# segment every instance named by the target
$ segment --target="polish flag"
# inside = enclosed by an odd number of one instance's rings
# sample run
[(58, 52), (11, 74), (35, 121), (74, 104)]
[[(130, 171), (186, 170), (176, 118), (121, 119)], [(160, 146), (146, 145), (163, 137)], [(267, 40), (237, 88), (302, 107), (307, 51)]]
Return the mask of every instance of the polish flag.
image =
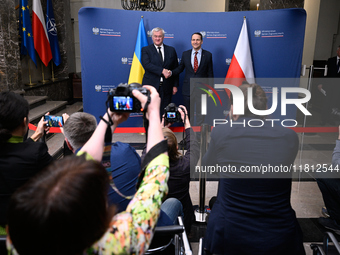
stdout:
[[(245, 18), (243, 24), (231, 62), (230, 66), (227, 73), (224, 84), (231, 84), (236, 86), (240, 86), (245, 79), (250, 84), (255, 82), (254, 72), (253, 67), (248, 36), (246, 20)], [(226, 89), (228, 95), (230, 98), (230, 90)]]
[(40, 58), (46, 67), (52, 58), (52, 54), (50, 45), (46, 28), (45, 21), (42, 9), (40, 0), (33, 0), (33, 5), (32, 24), (33, 36), (35, 49), (40, 57)]

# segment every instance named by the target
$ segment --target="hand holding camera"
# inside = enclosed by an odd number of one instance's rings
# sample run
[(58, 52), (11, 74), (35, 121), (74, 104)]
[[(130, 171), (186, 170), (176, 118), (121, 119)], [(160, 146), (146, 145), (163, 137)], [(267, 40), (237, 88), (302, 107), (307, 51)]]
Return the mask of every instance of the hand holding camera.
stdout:
[(110, 111), (115, 112), (130, 112), (128, 113), (140, 112), (142, 111), (142, 107), (140, 101), (136, 99), (133, 95), (132, 91), (137, 90), (143, 94), (143, 95), (147, 96), (151, 93), (146, 88), (141, 86), (139, 83), (124, 84), (120, 83), (115, 89), (111, 89), (108, 94), (108, 98), (110, 109)]
[(169, 105), (165, 107), (164, 112), (164, 116), (165, 122), (171, 123), (178, 122), (182, 122), (182, 120), (180, 112), (178, 111), (179, 107), (177, 107), (174, 103), (170, 103)]
[(191, 127), (191, 126), (188, 115), (186, 107), (183, 105), (179, 105), (178, 109), (181, 115), (182, 120), (183, 120), (185, 130), (186, 129)]

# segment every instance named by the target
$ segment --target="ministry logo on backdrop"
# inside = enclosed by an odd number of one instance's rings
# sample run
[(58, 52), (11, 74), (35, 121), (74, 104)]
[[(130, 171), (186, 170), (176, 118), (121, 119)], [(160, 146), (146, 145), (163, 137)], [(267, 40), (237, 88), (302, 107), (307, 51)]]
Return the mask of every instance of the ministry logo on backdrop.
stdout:
[(226, 60), (226, 64), (229, 65), (231, 64), (231, 60), (233, 60), (231, 58), (227, 58)]
[(95, 85), (95, 88), (96, 92), (101, 92), (101, 85)]
[(99, 28), (95, 27), (93, 27), (92, 32), (93, 30), (93, 34), (98, 35), (99, 33)]
[(121, 60), (122, 64), (124, 65), (129, 64), (127, 65), (132, 65), (133, 58), (122, 57)]
[(202, 35), (204, 39), (206, 36), (206, 31), (200, 31), (200, 32)]
[(271, 38), (284, 37), (284, 32), (281, 31), (281, 32), (274, 29), (269, 29), (271, 30), (254, 30), (254, 33), (255, 37), (267, 38)]
[(260, 37), (261, 35), (261, 30), (255, 30), (254, 33), (255, 37)]
[(223, 32), (217, 31), (208, 31), (204, 32), (205, 34), (205, 38), (210, 39), (225, 39), (227, 38), (227, 34)]
[(93, 27), (92, 30), (93, 34), (96, 35), (111, 37), (121, 37), (121, 32), (117, 31), (113, 31), (115, 30), (111, 28), (101, 28)]

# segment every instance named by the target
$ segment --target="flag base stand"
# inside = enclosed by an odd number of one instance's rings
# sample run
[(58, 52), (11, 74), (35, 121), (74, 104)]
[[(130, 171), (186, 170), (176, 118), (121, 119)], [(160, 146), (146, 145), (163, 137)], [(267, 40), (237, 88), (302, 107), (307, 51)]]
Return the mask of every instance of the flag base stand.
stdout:
[(44, 84), (50, 81), (48, 80), (44, 80), (44, 79), (40, 81), (38, 81)]
[(58, 78), (52, 78), (49, 80), (53, 82), (58, 80)]
[(29, 86), (34, 86), (38, 84), (36, 83), (35, 83), (29, 82), (31, 83), (27, 83), (24, 85)]

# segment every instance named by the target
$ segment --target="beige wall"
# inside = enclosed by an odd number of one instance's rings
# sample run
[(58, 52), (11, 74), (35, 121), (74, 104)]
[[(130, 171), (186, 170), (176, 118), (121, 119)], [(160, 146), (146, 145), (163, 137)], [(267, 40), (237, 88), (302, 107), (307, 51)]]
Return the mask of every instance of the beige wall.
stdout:
[(313, 64), (314, 55), (316, 38), (317, 36), (317, 31), (319, 16), (320, 0), (305, 0), (305, 4), (304, 9), (306, 10), (307, 16), (305, 33), (304, 46), (302, 64), (305, 65), (309, 66)]

